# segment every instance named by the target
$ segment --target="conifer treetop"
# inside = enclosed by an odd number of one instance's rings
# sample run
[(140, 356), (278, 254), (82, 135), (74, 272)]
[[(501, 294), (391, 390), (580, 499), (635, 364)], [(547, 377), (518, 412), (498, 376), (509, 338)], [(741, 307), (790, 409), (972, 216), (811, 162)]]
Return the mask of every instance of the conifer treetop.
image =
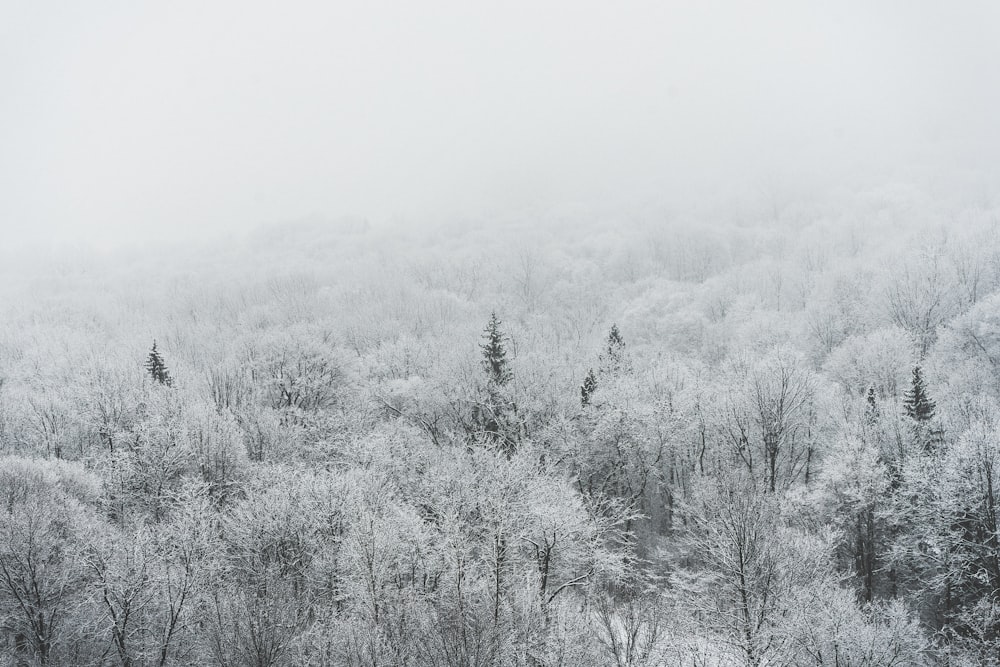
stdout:
[(608, 353), (613, 354), (624, 349), (625, 345), (624, 339), (621, 335), (616, 323), (613, 323), (609, 333), (607, 342), (608, 346)]
[(917, 422), (926, 422), (932, 420), (935, 414), (935, 404), (928, 395), (919, 364), (913, 367), (911, 388), (905, 392), (903, 404), (906, 415)]
[(601, 368), (602, 373), (620, 373), (630, 370), (630, 365), (626, 351), (626, 344), (616, 324), (613, 323), (606, 341), (606, 348), (605, 353), (601, 358), (602, 363)]
[(153, 344), (145, 365), (146, 370), (155, 381), (166, 386), (172, 386), (173, 380), (169, 373), (168, 369), (162, 356), (157, 349), (157, 344), (154, 338)]
[(503, 340), (504, 336), (500, 328), (501, 322), (494, 311), (486, 328), (483, 335), (484, 343), (480, 345), (483, 355), (483, 367), (489, 376), (490, 381), (500, 386), (507, 384), (512, 378), (512, 373), (509, 367)]
[(873, 421), (877, 419), (879, 415), (879, 410), (874, 386), (870, 385), (866, 393), (866, 399), (865, 414), (868, 421)]
[(581, 394), (581, 404), (584, 408), (589, 404), (592, 396), (598, 387), (598, 382), (595, 374), (592, 368), (590, 368), (580, 388)]

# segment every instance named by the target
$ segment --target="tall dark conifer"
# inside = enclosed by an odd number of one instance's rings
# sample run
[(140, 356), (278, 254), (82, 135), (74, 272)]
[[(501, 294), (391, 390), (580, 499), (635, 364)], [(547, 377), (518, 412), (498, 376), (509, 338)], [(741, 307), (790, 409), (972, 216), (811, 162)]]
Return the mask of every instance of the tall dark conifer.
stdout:
[(581, 404), (584, 408), (589, 404), (592, 396), (598, 387), (598, 382), (593, 369), (590, 369), (583, 382), (580, 389), (581, 395)]
[(905, 392), (903, 404), (906, 415), (918, 423), (923, 423), (931, 421), (935, 414), (935, 403), (929, 398), (922, 374), (921, 367), (917, 365), (913, 368), (911, 388)]
[(935, 404), (929, 397), (920, 366), (914, 366), (911, 388), (905, 392), (903, 404), (905, 413), (912, 421), (914, 436), (917, 444), (926, 453), (932, 453), (939, 450), (944, 441), (944, 432), (935, 420)]
[(157, 348), (156, 342), (154, 339), (152, 348), (147, 358), (145, 366), (146, 370), (155, 381), (166, 386), (172, 386), (173, 380), (170, 374), (163, 358)]
[(869, 386), (866, 395), (865, 417), (866, 421), (870, 426), (877, 422), (880, 415), (874, 386)]
[(601, 373), (616, 374), (626, 372), (630, 369), (630, 364), (626, 350), (626, 344), (616, 324), (613, 324), (611, 328), (607, 339), (605, 352), (601, 357)]
[(489, 377), (489, 381), (499, 386), (504, 386), (513, 378), (509, 367), (503, 340), (503, 335), (500, 328), (501, 322), (494, 311), (483, 334), (484, 342), (481, 346), (483, 357), (483, 366)]
[(484, 341), (480, 346), (483, 358), (482, 365), (488, 378), (482, 402), (476, 408), (474, 414), (474, 422), (477, 431), (484, 434), (489, 442), (511, 455), (515, 449), (519, 436), (519, 426), (516, 403), (511, 399), (508, 384), (513, 380), (513, 374), (510, 368), (500, 320), (494, 311), (483, 334)]

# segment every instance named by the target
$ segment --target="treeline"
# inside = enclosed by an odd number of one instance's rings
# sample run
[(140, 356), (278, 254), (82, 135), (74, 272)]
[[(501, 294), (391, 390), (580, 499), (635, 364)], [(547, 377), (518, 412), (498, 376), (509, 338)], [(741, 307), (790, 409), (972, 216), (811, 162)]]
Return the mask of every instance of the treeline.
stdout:
[(11, 665), (745, 665), (989, 665), (1000, 649), (1000, 557), (995, 489), (1000, 481), (1000, 240), (989, 212), (970, 211), (959, 230), (929, 223), (909, 233), (879, 198), (862, 228), (808, 209), (756, 226), (627, 225), (612, 235), (603, 224), (429, 231), (408, 235), (397, 230), (277, 229), (212, 252), (65, 260), (6, 282), (0, 353), (0, 613), (3, 658)]

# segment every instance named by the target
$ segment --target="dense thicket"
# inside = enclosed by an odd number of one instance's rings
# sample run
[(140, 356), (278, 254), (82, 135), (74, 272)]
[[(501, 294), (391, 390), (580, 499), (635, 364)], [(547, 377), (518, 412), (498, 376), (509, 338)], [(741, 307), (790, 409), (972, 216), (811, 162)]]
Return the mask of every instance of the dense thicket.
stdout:
[(0, 340), (0, 652), (11, 665), (697, 665), (847, 665), (990, 664), (1000, 649), (998, 509), (1000, 505), (1000, 246), (995, 209), (955, 210), (906, 189), (883, 189), (827, 206), (790, 203), (768, 221), (703, 224), (690, 220), (555, 220), (408, 229), (334, 225), (277, 227), (219, 247), (57, 256), (33, 266), (6, 265)]

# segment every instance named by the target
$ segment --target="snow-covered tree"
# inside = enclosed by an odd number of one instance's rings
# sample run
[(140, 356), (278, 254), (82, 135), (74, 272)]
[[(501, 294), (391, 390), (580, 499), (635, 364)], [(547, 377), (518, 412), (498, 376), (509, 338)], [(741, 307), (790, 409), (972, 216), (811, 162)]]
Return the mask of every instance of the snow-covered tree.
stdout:
[(152, 347), (148, 355), (145, 367), (151, 378), (156, 382), (162, 385), (168, 386), (172, 386), (173, 381), (162, 355), (158, 350), (156, 341), (154, 339)]
[(591, 399), (598, 387), (598, 381), (592, 369), (589, 369), (580, 388), (580, 397), (581, 405), (585, 407), (590, 404)]

